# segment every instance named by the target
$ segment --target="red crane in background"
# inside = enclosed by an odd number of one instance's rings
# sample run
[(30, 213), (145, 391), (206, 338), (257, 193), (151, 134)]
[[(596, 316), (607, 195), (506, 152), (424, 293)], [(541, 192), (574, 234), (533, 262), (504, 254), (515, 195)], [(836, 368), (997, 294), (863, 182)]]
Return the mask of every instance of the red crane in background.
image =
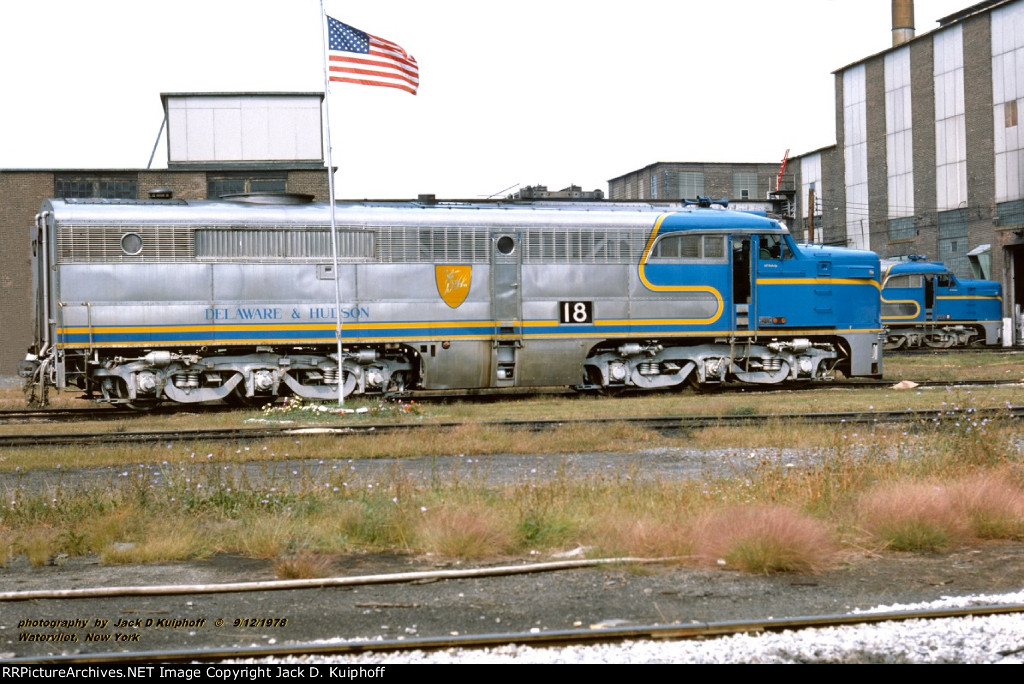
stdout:
[(776, 193), (780, 190), (783, 176), (787, 163), (790, 150), (787, 149), (781, 163), (777, 178), (776, 187)]

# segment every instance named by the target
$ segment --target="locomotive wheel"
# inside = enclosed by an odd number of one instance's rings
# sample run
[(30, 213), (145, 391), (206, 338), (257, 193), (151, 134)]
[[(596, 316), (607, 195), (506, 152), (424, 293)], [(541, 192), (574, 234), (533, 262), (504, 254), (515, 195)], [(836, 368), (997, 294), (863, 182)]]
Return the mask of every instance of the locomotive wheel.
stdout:
[[(160, 405), (162, 400), (154, 397), (146, 398), (137, 396), (134, 400), (125, 402), (123, 405), (137, 412), (149, 412), (156, 408)], [(116, 382), (116, 393), (119, 398), (128, 399), (128, 391), (123, 381)]]
[(128, 408), (138, 412), (148, 412), (153, 410), (162, 404), (160, 399), (137, 399), (126, 404)]
[(889, 351), (898, 349), (902, 347), (906, 344), (907, 340), (906, 336), (894, 336), (889, 338), (888, 337), (882, 348)]
[(940, 334), (931, 333), (924, 335), (923, 340), (926, 346), (931, 348), (942, 349), (948, 348), (952, 346), (955, 338), (946, 338)]
[(257, 396), (250, 397), (246, 395), (246, 391), (244, 383), (240, 383), (235, 388), (224, 400), (228, 405), (240, 408), (258, 408), (270, 401), (274, 401), (274, 397), (270, 396), (263, 397)]
[(689, 374), (685, 381), (674, 387), (679, 391), (682, 391), (686, 389), (690, 389), (695, 393), (704, 393), (710, 388), (703, 385), (698, 377), (696, 372)]

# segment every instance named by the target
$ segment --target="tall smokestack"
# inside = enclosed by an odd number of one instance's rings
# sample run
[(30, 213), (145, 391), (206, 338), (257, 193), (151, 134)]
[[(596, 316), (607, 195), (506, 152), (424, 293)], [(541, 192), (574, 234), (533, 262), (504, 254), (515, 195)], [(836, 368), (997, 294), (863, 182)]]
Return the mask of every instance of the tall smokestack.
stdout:
[(914, 20), (914, 9), (913, 0), (892, 0), (892, 41), (893, 47), (899, 46), (913, 39), (915, 35)]

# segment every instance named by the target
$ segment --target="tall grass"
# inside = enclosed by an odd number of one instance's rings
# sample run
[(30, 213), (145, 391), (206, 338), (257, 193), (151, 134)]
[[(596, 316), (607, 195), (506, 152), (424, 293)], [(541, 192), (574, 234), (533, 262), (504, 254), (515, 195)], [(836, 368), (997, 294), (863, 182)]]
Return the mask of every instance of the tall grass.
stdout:
[(830, 566), (842, 549), (872, 547), (924, 552), (979, 540), (1024, 538), (1024, 469), (1020, 430), (1015, 425), (940, 422), (897, 433), (850, 428), (833, 432), (822, 445), (798, 458), (773, 449), (758, 449), (735, 471), (682, 480), (648, 476), (639, 457), (596, 475), (580, 475), (567, 468), (543, 478), (528, 472), (513, 482), (499, 483), (485, 470), (462, 464), (459, 470), (433, 469), (416, 479), (398, 468), (360, 476), (339, 461), (268, 461), (255, 465), (200, 452), (154, 464), (120, 468), (104, 480), (54, 484), (41, 489), (15, 479), (0, 492), (0, 563), (22, 554), (36, 565), (64, 556), (96, 555), (109, 564), (164, 561), (230, 553), (273, 560), (281, 576), (315, 576), (329, 571), (332, 556), (359, 551), (383, 551), (473, 560), (577, 551), (591, 555), (660, 557), (755, 572), (813, 572)]
[[(0, 466), (9, 472), (0, 487), (0, 565), (21, 554), (35, 564), (54, 563), (64, 556), (94, 555), (109, 563), (166, 561), (229, 553), (273, 560), (282, 577), (329, 573), (332, 557), (353, 552), (384, 551), (466, 559), (575, 553), (673, 558), (685, 563), (710, 563), (751, 572), (812, 572), (829, 566), (843, 549), (870, 547), (920, 551), (988, 539), (1024, 539), (1024, 436), (1015, 423), (984, 420), (952, 409), (993, 403), (969, 393), (942, 392), (949, 412), (932, 421), (908, 427), (863, 426), (834, 429), (780, 421), (756, 428), (707, 428), (685, 436), (668, 436), (624, 422), (600, 427), (572, 424), (554, 432), (534, 433), (475, 423), (423, 433), (332, 438), (283, 438), (253, 445), (232, 444), (37, 450), (5, 450)], [(692, 480), (650, 476), (641, 454), (597, 475), (581, 475), (566, 467), (549, 477), (525, 473), (514, 481), (496, 480), (477, 457), (488, 454), (611, 451), (633, 452), (669, 448), (723, 448), (737, 455), (732, 470), (717, 467)], [(768, 402), (795, 412), (803, 402), (822, 400), (786, 393), (787, 406), (768, 395), (654, 397), (644, 403), (584, 398), (569, 403), (576, 412), (687, 413), (679, 402), (701, 402), (704, 411), (758, 413)], [(419, 478), (398, 468), (357, 476), (347, 459), (455, 454), (468, 455), (450, 468), (435, 465)], [(566, 402), (544, 399), (534, 402), (505, 402), (487, 410), (511, 416), (551, 415)], [(413, 419), (424, 420), (467, 411), (478, 417), (479, 406), (439, 404)], [(66, 472), (71, 466), (115, 465), (106, 476), (77, 481)], [(27, 465), (46, 471), (56, 482), (43, 488), (31, 485)], [(886, 396), (890, 405), (919, 395)], [(180, 426), (181, 415), (165, 418)]]
[(699, 540), (697, 547), (699, 557), (723, 566), (754, 573), (799, 572), (814, 572), (830, 566), (837, 549), (834, 532), (829, 525), (790, 507), (775, 505), (762, 504), (750, 506), (732, 506), (708, 513), (696, 525), (695, 535)]

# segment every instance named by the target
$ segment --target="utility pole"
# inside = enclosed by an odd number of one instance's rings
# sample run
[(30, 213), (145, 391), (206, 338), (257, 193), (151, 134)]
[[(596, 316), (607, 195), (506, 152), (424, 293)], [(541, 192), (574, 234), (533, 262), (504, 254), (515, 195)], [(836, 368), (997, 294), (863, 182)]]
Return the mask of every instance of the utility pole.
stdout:
[(808, 205), (807, 209), (808, 221), (808, 227), (809, 243), (813, 243), (815, 230), (814, 222), (815, 210), (815, 190), (812, 185), (808, 190)]

